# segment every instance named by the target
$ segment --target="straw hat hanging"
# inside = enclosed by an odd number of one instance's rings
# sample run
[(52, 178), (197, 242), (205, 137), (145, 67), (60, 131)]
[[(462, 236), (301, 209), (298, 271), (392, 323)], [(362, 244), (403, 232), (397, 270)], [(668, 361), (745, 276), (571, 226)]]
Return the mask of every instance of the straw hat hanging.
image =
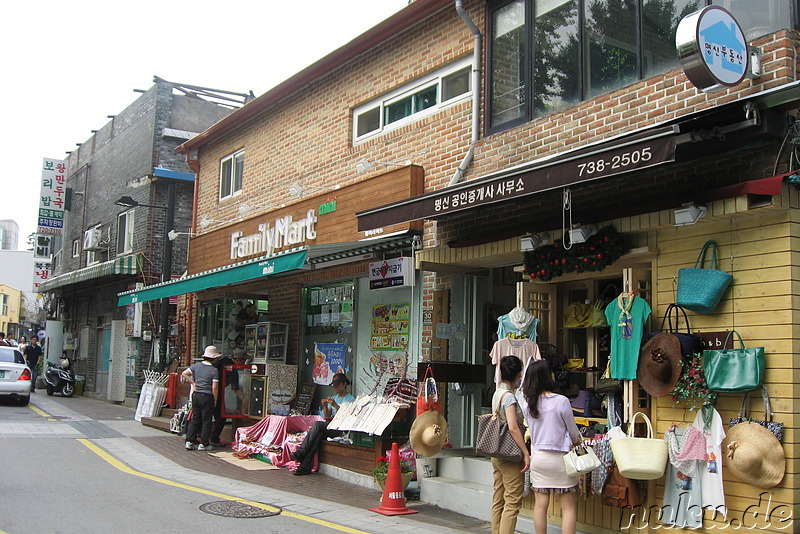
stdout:
[(723, 452), (726, 456), (724, 463), (726, 469), (739, 479), (744, 482), (763, 489), (768, 489), (778, 485), (783, 479), (785, 472), (785, 456), (784, 451), (780, 443), (772, 433), (759, 424), (750, 422), (735, 424), (728, 432), (723, 445)]
[(439, 452), (447, 440), (448, 425), (446, 419), (437, 411), (427, 411), (415, 419), (412, 425), (409, 433), (409, 437), (413, 450), (421, 456), (428, 457), (433, 456)]

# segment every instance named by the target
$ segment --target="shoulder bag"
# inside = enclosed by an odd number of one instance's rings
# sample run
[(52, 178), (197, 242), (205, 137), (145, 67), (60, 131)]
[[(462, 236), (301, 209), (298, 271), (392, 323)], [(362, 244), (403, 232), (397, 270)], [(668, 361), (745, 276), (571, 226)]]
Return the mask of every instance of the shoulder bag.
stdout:
[(608, 394), (622, 389), (622, 380), (613, 379), (610, 375), (610, 358), (608, 364), (604, 372), (595, 384), (595, 392), (599, 394)]
[(745, 348), (741, 335), (736, 330), (732, 330), (726, 337), (723, 347), (726, 347), (732, 334), (736, 334), (740, 342), (740, 348), (736, 349), (707, 350), (703, 351), (703, 363), (706, 381), (710, 390), (718, 392), (733, 393), (742, 393), (756, 389), (762, 384), (765, 367), (765, 360), (764, 347)]
[[(706, 314), (714, 312), (732, 279), (732, 275), (718, 269), (717, 263), (716, 250), (717, 245), (715, 241), (709, 239), (703, 246), (693, 268), (683, 268), (678, 271), (677, 296), (676, 301), (678, 305), (695, 312)], [(711, 248), (711, 256), (708, 268), (705, 268), (705, 261), (706, 253)]]
[(416, 411), (417, 417), (428, 411), (439, 411), (440, 405), (437, 386), (430, 366), (428, 366), (421, 382), (417, 398)]
[(615, 464), (612, 468), (609, 468), (608, 473), (601, 495), (601, 501), (603, 505), (625, 508), (629, 508), (637, 506), (643, 505), (645, 501), (643, 492), (640, 486), (636, 481), (623, 476)]
[[(651, 338), (661, 332), (666, 332), (677, 337), (681, 345), (681, 352), (684, 359), (688, 361), (694, 354), (702, 352), (702, 339), (697, 335), (691, 333), (688, 317), (684, 309), (680, 306), (673, 303), (668, 306), (664, 315), (659, 331), (651, 333)], [(686, 332), (680, 332), (679, 321), (681, 313), (685, 321)], [(675, 318), (675, 323), (673, 327), (672, 319), (673, 313)], [(665, 331), (665, 324), (667, 328)]]
[(503, 459), (508, 461), (519, 462), (523, 461), (523, 454), (510, 432), (507, 423), (502, 421), (499, 416), (499, 411), (502, 406), (502, 398), (495, 412), (478, 416), (478, 426), (476, 440), (476, 453), (480, 455)]
[(761, 389), (764, 402), (764, 420), (757, 420), (749, 418), (749, 409), (750, 391), (744, 394), (741, 407), (738, 416), (729, 419), (729, 427), (733, 427), (737, 424), (747, 422), (752, 422), (762, 426), (774, 434), (779, 441), (782, 441), (783, 430), (784, 424), (773, 421), (773, 413), (769, 396), (767, 390), (766, 385), (762, 385)]
[(594, 451), (591, 447), (580, 444), (572, 448), (564, 457), (564, 462), (567, 475), (574, 478), (592, 471), (600, 467), (601, 463)]

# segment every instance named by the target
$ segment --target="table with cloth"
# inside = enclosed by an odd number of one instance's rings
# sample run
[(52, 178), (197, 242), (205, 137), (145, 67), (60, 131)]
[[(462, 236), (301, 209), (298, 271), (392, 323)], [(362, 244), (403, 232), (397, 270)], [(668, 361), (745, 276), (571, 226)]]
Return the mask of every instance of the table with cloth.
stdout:
[[(320, 416), (290, 416), (268, 415), (254, 425), (236, 429), (232, 447), (237, 455), (244, 456), (255, 454), (262, 454), (267, 457), (274, 466), (294, 468), (299, 464), (291, 458), (290, 453), (297, 450), (302, 443), (286, 442), (287, 435), (306, 431), (317, 421), (323, 420)], [(281, 447), (280, 453), (270, 450), (270, 446)], [(314, 469), (318, 469), (318, 458), (314, 458)]]

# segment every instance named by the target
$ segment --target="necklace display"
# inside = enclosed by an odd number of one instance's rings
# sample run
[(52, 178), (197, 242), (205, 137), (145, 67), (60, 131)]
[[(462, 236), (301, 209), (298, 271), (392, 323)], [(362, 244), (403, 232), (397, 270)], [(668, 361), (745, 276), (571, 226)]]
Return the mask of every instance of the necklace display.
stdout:
[(619, 317), (619, 323), (618, 325), (621, 329), (622, 339), (631, 339), (633, 335), (633, 329), (632, 316), (630, 312), (636, 295), (632, 292), (630, 293), (621, 293), (617, 299), (617, 305), (621, 311)]

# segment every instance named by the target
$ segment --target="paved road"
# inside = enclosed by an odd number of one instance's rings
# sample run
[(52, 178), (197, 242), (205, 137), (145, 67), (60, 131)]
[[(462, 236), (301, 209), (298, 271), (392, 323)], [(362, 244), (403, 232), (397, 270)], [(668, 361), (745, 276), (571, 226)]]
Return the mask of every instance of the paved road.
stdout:
[[(116, 532), (216, 532), (233, 529), (238, 533), (328, 533), (332, 532), (419, 533), (489, 532), (487, 524), (423, 505), (415, 505), (422, 513), (410, 516), (388, 517), (369, 511), (367, 506), (377, 506), (374, 493), (321, 475), (293, 478), (285, 469), (254, 473), (211, 457), (199, 451), (182, 451), (180, 438), (134, 422), (132, 409), (81, 397), (70, 398), (50, 397), (36, 392), (27, 408), (0, 400), (0, 534)], [(257, 518), (223, 517), (201, 510), (210, 507), (216, 512), (270, 515)]]

